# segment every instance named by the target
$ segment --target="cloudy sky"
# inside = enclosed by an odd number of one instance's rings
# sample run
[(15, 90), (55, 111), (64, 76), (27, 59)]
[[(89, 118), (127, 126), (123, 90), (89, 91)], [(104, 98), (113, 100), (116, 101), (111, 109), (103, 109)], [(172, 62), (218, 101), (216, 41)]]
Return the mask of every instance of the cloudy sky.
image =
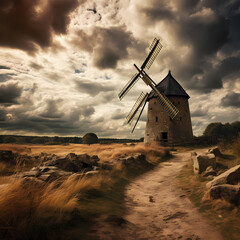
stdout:
[[(150, 91), (140, 80), (121, 102), (118, 98), (119, 92), (135, 72), (133, 63), (141, 65), (148, 52), (148, 48), (154, 37), (161, 39), (163, 47), (159, 55), (148, 73), (157, 82), (163, 79), (171, 68), (172, 74), (185, 89), (190, 96), (190, 106), (194, 135), (201, 135), (207, 124), (218, 121), (225, 122), (232, 122), (240, 119), (240, 0), (100, 0), (96, 1), (88, 0), (0, 0), (0, 124), (1, 134), (38, 135), (81, 136), (88, 132), (95, 132), (99, 137), (138, 138), (143, 137), (146, 117), (146, 109), (134, 134), (130, 134), (131, 126), (126, 124), (125, 118), (141, 91)], [(90, 10), (96, 8), (95, 12)]]

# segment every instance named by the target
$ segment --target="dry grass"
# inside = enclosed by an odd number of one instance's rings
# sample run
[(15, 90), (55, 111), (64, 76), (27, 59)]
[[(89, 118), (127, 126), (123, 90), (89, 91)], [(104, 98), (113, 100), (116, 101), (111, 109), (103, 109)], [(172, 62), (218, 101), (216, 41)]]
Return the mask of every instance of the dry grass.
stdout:
[[(121, 214), (123, 210), (124, 194), (125, 185), (128, 183), (126, 171), (124, 175), (121, 165), (117, 165), (114, 171), (110, 172), (106, 175), (100, 174), (89, 177), (80, 177), (76, 173), (64, 180), (44, 184), (24, 181), (24, 180), (12, 177), (1, 177), (0, 182), (0, 239), (57, 239), (63, 230), (68, 228), (68, 221), (76, 221), (72, 219), (77, 216), (84, 220), (80, 223), (76, 227), (81, 234), (89, 228), (88, 223), (95, 217), (104, 214)], [(99, 145), (77, 145), (72, 144), (67, 146), (35, 146), (31, 146), (31, 154), (38, 154), (43, 151), (54, 154), (63, 155), (72, 152), (80, 154), (98, 155), (102, 161), (113, 160), (124, 154), (141, 153), (146, 154), (149, 162), (156, 163), (162, 157), (166, 155), (167, 151), (159, 146), (150, 146), (146, 147), (142, 144), (131, 145), (121, 144)], [(0, 144), (2, 150), (10, 150), (20, 153), (25, 154), (25, 150), (29, 151), (29, 146), (24, 145)], [(2, 171), (6, 167), (2, 165)], [(139, 170), (137, 165), (135, 171)], [(133, 174), (140, 174), (140, 171)], [(71, 224), (70, 228), (74, 228)]]
[[(103, 175), (88, 177), (78, 177), (74, 174), (65, 180), (60, 186), (58, 181), (53, 182), (50, 184), (42, 184), (31, 182), (27, 182), (23, 180), (12, 177), (8, 183), (0, 185), (0, 239), (4, 238), (23, 239), (28, 239), (28, 236), (31, 231), (36, 231), (36, 227), (48, 229), (52, 227), (52, 225), (61, 224), (72, 219), (72, 212), (78, 210), (80, 211), (83, 207), (79, 200), (83, 194), (92, 189), (100, 189), (103, 184), (110, 183), (110, 177), (104, 176)], [(41, 233), (35, 232), (36, 236)]]
[(236, 240), (240, 239), (240, 218), (239, 220), (240, 209), (223, 200), (211, 200), (207, 191), (206, 186), (207, 180), (200, 176), (194, 175), (193, 170), (192, 163), (190, 162), (184, 166), (180, 173), (178, 177), (179, 181), (179, 187), (181, 187), (192, 202), (205, 217), (210, 220), (213, 225), (219, 228), (222, 233), (223, 237), (227, 240)]
[(0, 150), (10, 150), (16, 153), (28, 154), (31, 152), (32, 155), (36, 155), (42, 152), (53, 154), (61, 155), (63, 156), (69, 153), (81, 154), (98, 155), (101, 161), (107, 161), (116, 159), (119, 156), (125, 154), (138, 153), (142, 153), (148, 156), (149, 161), (157, 161), (161, 155), (162, 157), (166, 153), (166, 149), (157, 145), (146, 146), (144, 143), (139, 143), (135, 144), (94, 144), (90, 145), (84, 144), (55, 145), (29, 145), (7, 144), (0, 144)]

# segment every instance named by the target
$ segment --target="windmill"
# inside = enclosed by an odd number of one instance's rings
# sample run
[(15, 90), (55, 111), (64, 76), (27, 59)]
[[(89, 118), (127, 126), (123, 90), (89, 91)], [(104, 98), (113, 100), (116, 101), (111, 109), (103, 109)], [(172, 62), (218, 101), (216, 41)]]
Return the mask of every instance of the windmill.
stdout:
[[(151, 66), (162, 48), (162, 43), (161, 45), (160, 40), (155, 38), (150, 46), (150, 51), (147, 57), (140, 68), (140, 70), (134, 63), (134, 66), (137, 70), (137, 72), (130, 80), (125, 86), (119, 94), (120, 101), (124, 97), (140, 78), (144, 81), (146, 85), (150, 86), (152, 90), (152, 92), (154, 92), (157, 97), (158, 102), (160, 103), (167, 114), (170, 118), (170, 119), (174, 119), (177, 115), (179, 111), (175, 106), (168, 98), (167, 96), (166, 96), (157, 89), (156, 84), (145, 71), (145, 68), (150, 69)], [(144, 93), (142, 92), (134, 105), (129, 113), (127, 117), (127, 123), (131, 123), (138, 112), (140, 111), (136, 121), (132, 130), (132, 132), (134, 131), (145, 107), (148, 100), (148, 98), (150, 94), (148, 93)]]

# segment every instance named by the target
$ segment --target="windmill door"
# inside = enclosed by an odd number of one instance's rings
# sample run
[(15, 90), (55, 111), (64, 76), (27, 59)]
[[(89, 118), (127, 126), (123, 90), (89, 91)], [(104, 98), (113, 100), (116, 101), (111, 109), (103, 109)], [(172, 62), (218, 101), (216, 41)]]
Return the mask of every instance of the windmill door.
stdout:
[(161, 134), (161, 138), (162, 142), (168, 142), (168, 133), (166, 132), (162, 132)]

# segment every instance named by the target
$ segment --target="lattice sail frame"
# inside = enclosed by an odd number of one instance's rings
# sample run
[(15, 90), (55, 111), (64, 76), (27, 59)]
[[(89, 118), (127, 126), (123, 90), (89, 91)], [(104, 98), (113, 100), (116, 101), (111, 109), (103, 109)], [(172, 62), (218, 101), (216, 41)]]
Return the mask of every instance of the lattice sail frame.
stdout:
[(126, 95), (129, 91), (136, 83), (139, 79), (140, 77), (140, 73), (138, 73), (134, 75), (130, 80), (124, 87), (118, 95), (120, 100)]
[(137, 100), (131, 110), (126, 118), (127, 119), (127, 123), (131, 123), (134, 117), (137, 113), (141, 107), (146, 101), (148, 96), (148, 93), (145, 93), (145, 94), (142, 92)]
[(156, 58), (163, 46), (162, 45), (160, 42), (160, 40), (155, 38), (150, 46), (150, 50), (151, 50), (149, 54), (145, 60), (141, 67), (142, 71), (145, 67), (148, 69), (150, 69), (151, 65), (152, 65)]
[[(160, 95), (158, 94), (157, 98), (160, 103), (163, 107), (164, 109), (171, 118), (172, 119), (174, 119), (179, 112), (179, 111), (175, 106), (167, 97), (160, 93)], [(161, 94), (161, 98), (160, 96)]]

